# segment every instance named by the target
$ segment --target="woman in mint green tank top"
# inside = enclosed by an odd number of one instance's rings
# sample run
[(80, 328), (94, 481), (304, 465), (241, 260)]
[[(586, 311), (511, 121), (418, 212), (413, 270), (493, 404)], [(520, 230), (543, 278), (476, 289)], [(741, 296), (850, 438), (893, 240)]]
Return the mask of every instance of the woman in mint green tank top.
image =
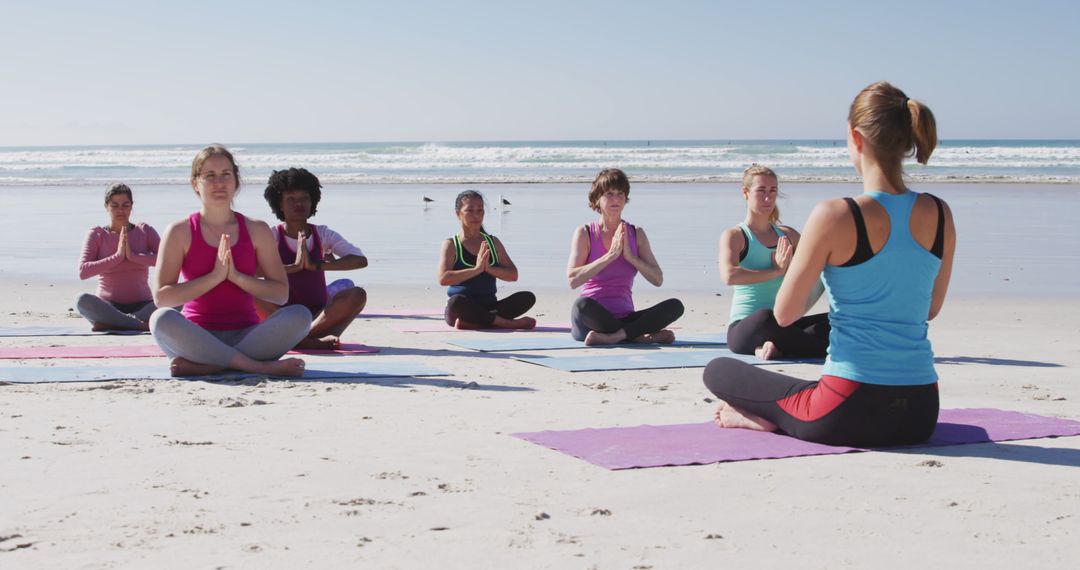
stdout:
[(829, 328), (828, 315), (824, 313), (802, 317), (790, 326), (780, 327), (773, 314), (773, 304), (801, 235), (791, 227), (779, 225), (779, 211), (776, 205), (778, 194), (778, 177), (770, 168), (756, 164), (744, 171), (742, 191), (747, 203), (747, 214), (744, 222), (725, 231), (720, 240), (720, 268), (722, 279), (734, 289), (729, 319), (728, 344), (732, 351), (741, 354), (755, 354), (764, 360), (785, 357), (824, 357), (828, 346)]

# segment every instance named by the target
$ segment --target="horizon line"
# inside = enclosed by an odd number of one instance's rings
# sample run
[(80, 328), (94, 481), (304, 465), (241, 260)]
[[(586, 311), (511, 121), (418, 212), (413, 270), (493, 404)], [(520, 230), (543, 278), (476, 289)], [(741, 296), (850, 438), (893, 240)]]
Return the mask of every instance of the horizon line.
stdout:
[[(210, 144), (223, 144), (228, 147), (258, 145), (268, 146), (277, 145), (363, 145), (386, 144), (420, 145), (433, 144), (492, 144), (557, 143), (588, 144), (609, 143), (718, 143), (725, 142), (729, 144), (746, 143), (790, 142), (847, 142), (841, 138), (721, 138), (703, 139), (619, 138), (601, 139), (517, 139), (407, 140), (356, 141), (248, 142), (218, 143), (103, 143), (81, 144), (39, 145), (0, 145), (0, 150), (27, 149), (100, 148), (115, 147), (152, 147), (175, 146), (202, 148)], [(993, 141), (1022, 142), (1080, 142), (1079, 138), (943, 138), (937, 144), (953, 142), (989, 142)]]

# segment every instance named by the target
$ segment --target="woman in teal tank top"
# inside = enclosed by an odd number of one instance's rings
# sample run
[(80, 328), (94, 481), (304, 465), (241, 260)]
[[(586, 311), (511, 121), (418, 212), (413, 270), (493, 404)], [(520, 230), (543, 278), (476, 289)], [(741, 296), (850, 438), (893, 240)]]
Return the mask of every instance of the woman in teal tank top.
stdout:
[(803, 315), (809, 295), (823, 273), (830, 301), (831, 336), (827, 362), (818, 381), (808, 381), (770, 372), (730, 358), (715, 359), (705, 368), (704, 383), (722, 402), (714, 416), (720, 427), (781, 431), (797, 438), (826, 444), (864, 447), (914, 444), (926, 441), (935, 431), (939, 402), (932, 347), (927, 337), (928, 322), (941, 310), (949, 284), (957, 236), (948, 205), (935, 197), (906, 188), (901, 161), (910, 155), (925, 165), (937, 143), (935, 119), (929, 108), (888, 83), (879, 82), (866, 87), (853, 101), (848, 116), (848, 147), (852, 162), (863, 180), (864, 195), (823, 202), (813, 209), (776, 300), (774, 315), (780, 326), (790, 325)]
[(742, 191), (747, 203), (747, 214), (744, 222), (725, 231), (720, 239), (720, 269), (722, 280), (734, 288), (727, 338), (729, 348), (737, 354), (755, 354), (764, 360), (784, 357), (824, 357), (828, 345), (829, 325), (827, 313), (805, 316), (789, 326), (781, 327), (774, 317), (772, 308), (800, 237), (799, 233), (790, 227), (779, 225), (779, 211), (776, 204), (778, 193), (778, 177), (770, 168), (756, 164), (744, 171)]

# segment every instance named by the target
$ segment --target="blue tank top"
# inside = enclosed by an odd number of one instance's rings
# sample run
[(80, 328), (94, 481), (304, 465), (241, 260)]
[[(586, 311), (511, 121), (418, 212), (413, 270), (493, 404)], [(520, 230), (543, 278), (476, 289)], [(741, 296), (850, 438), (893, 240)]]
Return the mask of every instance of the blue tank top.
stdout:
[(929, 312), (934, 284), (942, 261), (916, 242), (910, 232), (909, 222), (912, 209), (919, 194), (910, 191), (897, 195), (873, 191), (866, 194), (883, 206), (889, 216), (890, 230), (886, 244), (867, 261), (848, 267), (826, 265), (823, 274), (830, 305), (829, 319), (831, 326), (829, 353), (822, 373), (865, 383), (884, 385), (924, 385), (936, 382), (938, 377), (934, 368), (932, 348), (927, 336)]
[[(497, 301), (496, 294), (496, 278), (489, 273), (484, 272), (458, 284), (448, 287), (447, 292), (448, 296), (464, 295), (471, 300), (492, 305)], [(466, 249), (456, 234), (452, 239), (456, 255), (455, 263), (452, 269), (457, 270), (473, 268), (476, 264), (476, 256)], [(489, 234), (483, 233), (481, 235), (488, 244), (491, 254), (490, 261), (492, 266), (499, 266), (497, 249), (492, 238)]]
[[(775, 299), (784, 277), (780, 276), (769, 280), (758, 283), (732, 286), (734, 290), (729, 318), (729, 324), (747, 317), (761, 308), (772, 308), (775, 303)], [(747, 243), (746, 256), (739, 262), (739, 266), (747, 269), (758, 270), (768, 270), (774, 267), (773, 253), (775, 249), (763, 245), (745, 223), (739, 224)], [(779, 237), (784, 235), (778, 226), (774, 224), (769, 224)]]

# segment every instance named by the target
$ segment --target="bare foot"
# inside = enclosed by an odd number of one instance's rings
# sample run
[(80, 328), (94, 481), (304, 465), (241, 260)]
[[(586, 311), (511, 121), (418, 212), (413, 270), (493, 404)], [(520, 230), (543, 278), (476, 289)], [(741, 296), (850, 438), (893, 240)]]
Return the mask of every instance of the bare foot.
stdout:
[(499, 328), (512, 329), (533, 329), (536, 325), (536, 319), (529, 317), (522, 317), (515, 319), (496, 319), (495, 323)]
[(455, 320), (454, 327), (460, 330), (479, 330), (485, 328), (475, 323), (469, 322), (459, 318)]
[(225, 370), (225, 367), (209, 364), (198, 363), (179, 357), (174, 357), (170, 363), (170, 374), (173, 376), (198, 376), (214, 374)]
[(340, 346), (340, 338), (335, 336), (328, 336), (321, 338), (306, 337), (297, 344), (295, 348), (299, 349), (316, 350), (337, 350)]
[(763, 345), (755, 350), (755, 355), (762, 360), (769, 360), (778, 359), (783, 355), (772, 341), (766, 341)]
[(110, 326), (100, 323), (93, 322), (92, 325), (92, 331), (97, 332), (101, 332), (111, 330)]
[(772, 432), (778, 429), (776, 425), (758, 416), (740, 411), (733, 406), (721, 400), (714, 416), (714, 422), (721, 427), (726, 428), (738, 428), (762, 431)]
[(645, 334), (635, 338), (633, 342), (638, 343), (669, 344), (672, 344), (675, 340), (675, 335), (672, 330), (664, 329), (655, 333)]
[(588, 346), (592, 346), (616, 344), (626, 339), (626, 335), (625, 330), (621, 329), (613, 333), (601, 333), (597, 331), (589, 331), (586, 336), (584, 342)]
[(265, 367), (262, 373), (273, 376), (281, 376), (298, 377), (304, 375), (305, 365), (305, 361), (298, 358), (287, 358), (281, 360), (265, 362)]

